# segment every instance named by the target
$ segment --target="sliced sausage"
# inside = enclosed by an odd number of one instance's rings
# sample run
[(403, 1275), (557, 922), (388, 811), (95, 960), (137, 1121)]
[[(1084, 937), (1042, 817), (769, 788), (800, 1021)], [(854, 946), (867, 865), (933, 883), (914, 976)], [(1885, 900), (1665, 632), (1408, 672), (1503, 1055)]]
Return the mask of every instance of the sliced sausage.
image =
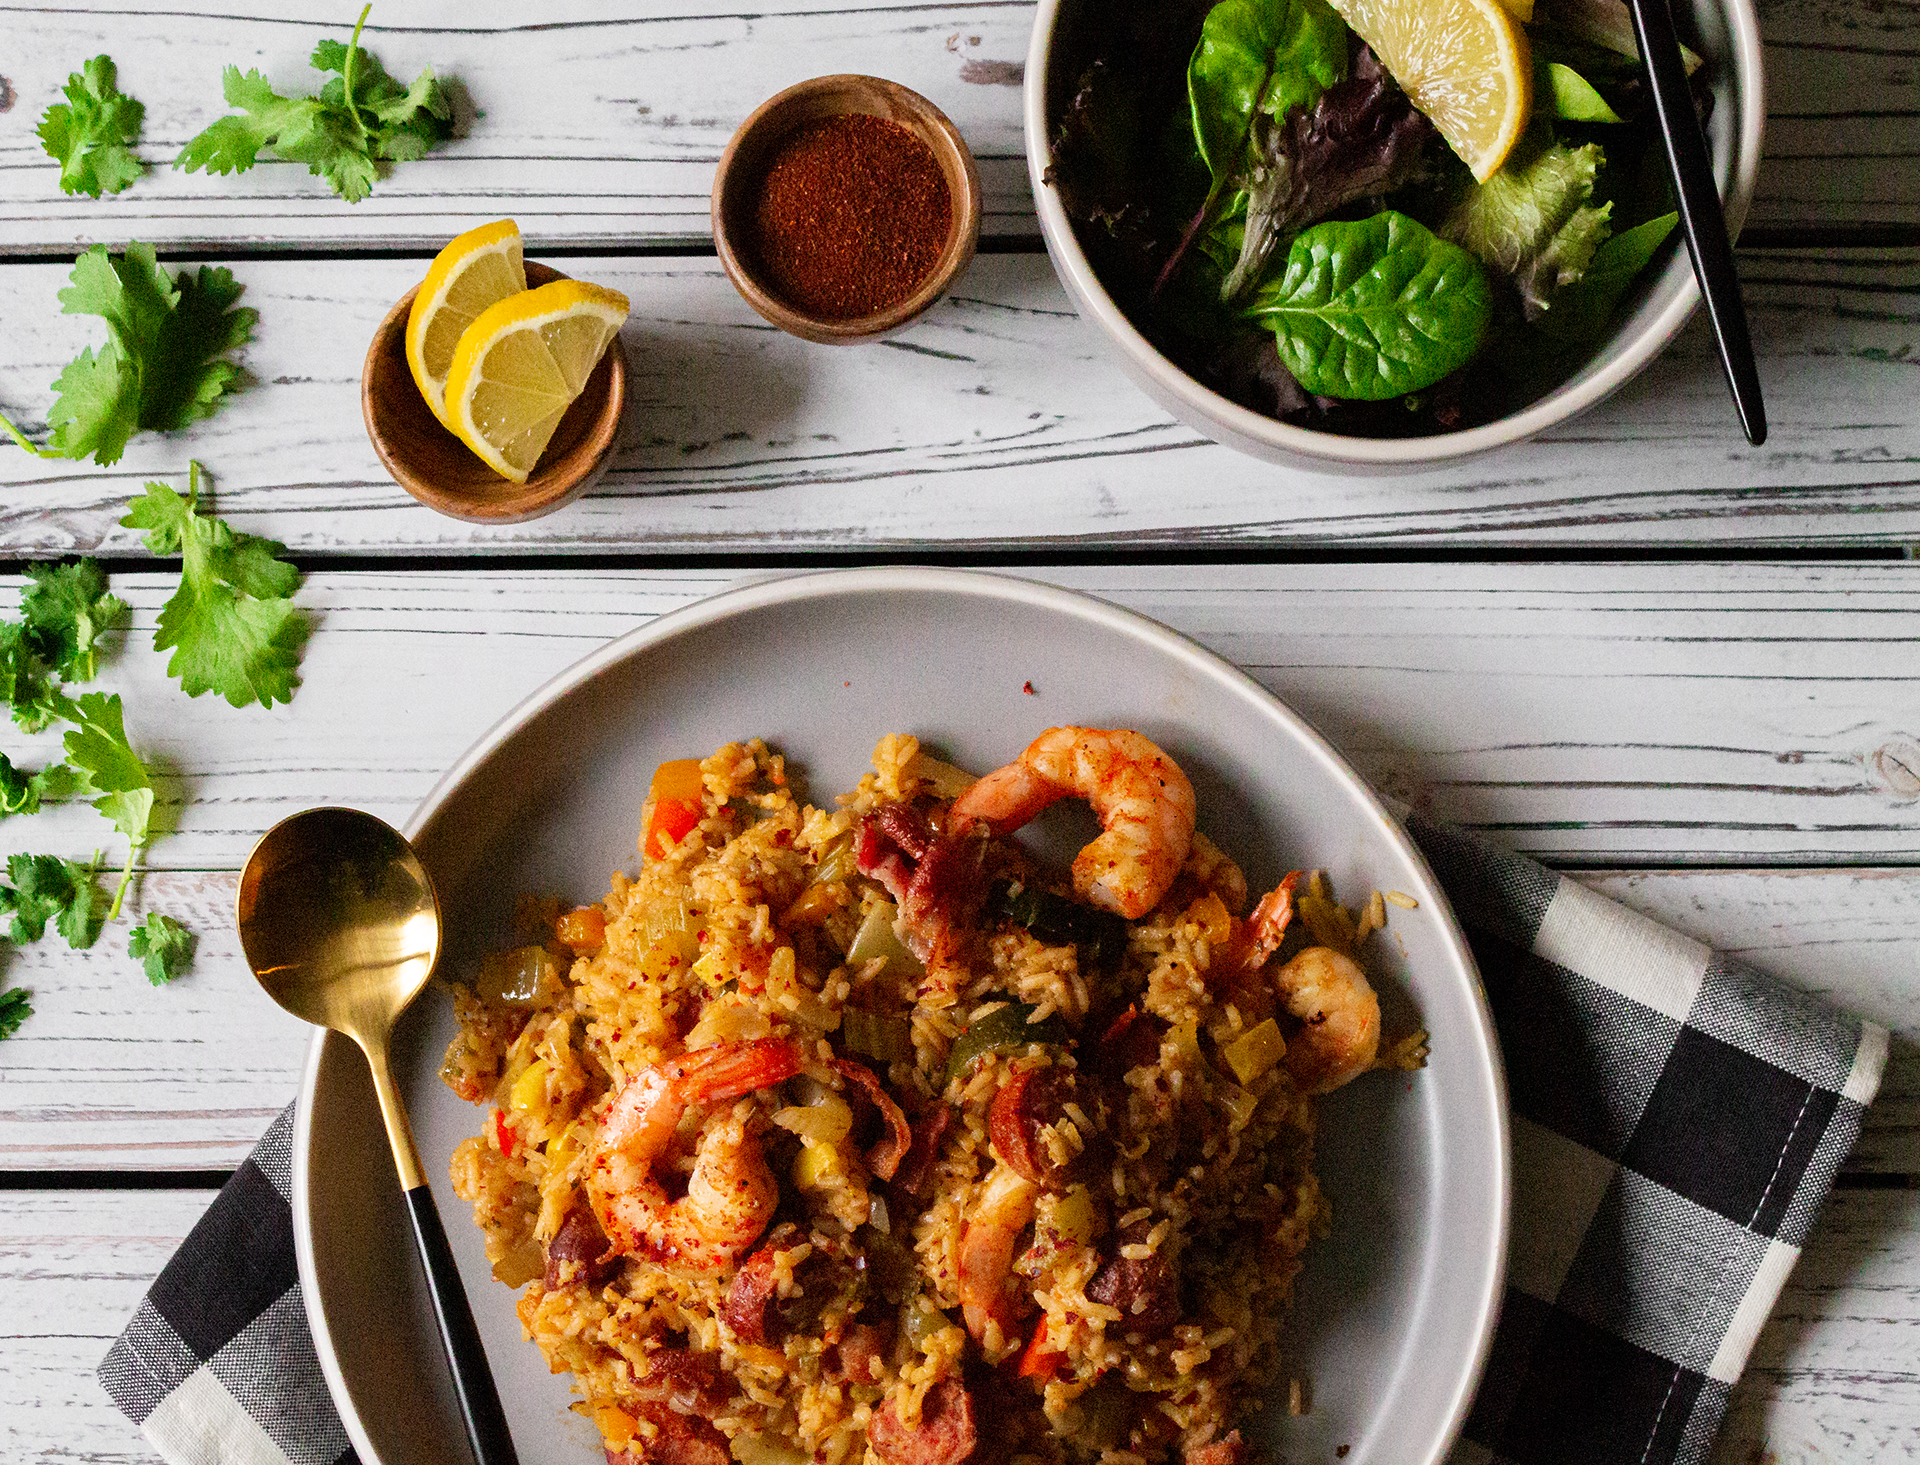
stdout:
[(924, 1398), (919, 1426), (911, 1428), (902, 1423), (891, 1398), (874, 1411), (868, 1431), (868, 1443), (887, 1465), (963, 1465), (974, 1457), (978, 1444), (972, 1400), (964, 1385), (951, 1377), (931, 1387)]
[(1187, 1450), (1184, 1455), (1185, 1465), (1244, 1465), (1249, 1457), (1249, 1450), (1237, 1428), (1221, 1439)]
[(547, 1245), (544, 1284), (549, 1292), (573, 1279), (581, 1280), (590, 1289), (598, 1291), (619, 1270), (620, 1260), (610, 1254), (609, 1242), (591, 1207), (584, 1199), (579, 1199)]
[(886, 1131), (865, 1153), (863, 1157), (869, 1171), (882, 1182), (892, 1179), (911, 1144), (912, 1134), (904, 1113), (875, 1074), (864, 1064), (852, 1060), (834, 1059), (831, 1066), (878, 1109)]
[(742, 1341), (759, 1346), (770, 1345), (777, 1326), (773, 1311), (778, 1284), (775, 1272), (775, 1253), (792, 1249), (798, 1242), (798, 1227), (784, 1222), (771, 1233), (766, 1243), (741, 1263), (720, 1313), (721, 1317)]
[(1051, 1067), (1020, 1072), (999, 1090), (989, 1110), (989, 1135), (998, 1155), (1023, 1178), (1053, 1190), (1064, 1190), (1089, 1164), (1094, 1135), (1081, 1129), (1082, 1148), (1075, 1150), (1063, 1140), (1068, 1153), (1059, 1157), (1040, 1131), (1068, 1119), (1066, 1105), (1080, 1101), (1076, 1076), (1071, 1070)]
[(876, 1364), (883, 1368), (893, 1340), (893, 1328), (879, 1324), (864, 1322), (853, 1324), (830, 1352), (829, 1372), (855, 1384), (877, 1382)]
[(668, 1405), (678, 1413), (694, 1415), (715, 1414), (733, 1398), (734, 1388), (715, 1355), (681, 1347), (667, 1346), (657, 1350), (650, 1356), (647, 1374), (634, 1383), (634, 1395), (644, 1402)]
[(1168, 1025), (1164, 1021), (1130, 1006), (1111, 1023), (1096, 1049), (1087, 1060), (1101, 1073), (1118, 1079), (1133, 1068), (1155, 1064), (1159, 1061), (1160, 1041)]
[(663, 1405), (641, 1405), (635, 1410), (658, 1428), (652, 1439), (636, 1435), (624, 1452), (605, 1447), (606, 1465), (732, 1465), (732, 1457), (725, 1436), (706, 1419), (680, 1414)]
[(943, 1103), (936, 1103), (912, 1123), (910, 1143), (893, 1178), (892, 1189), (915, 1200), (926, 1200), (934, 1165), (939, 1157), (944, 1140), (953, 1123), (953, 1111)]
[(1167, 1332), (1181, 1317), (1178, 1283), (1167, 1261), (1157, 1252), (1136, 1260), (1120, 1255), (1123, 1246), (1143, 1242), (1151, 1224), (1143, 1221), (1122, 1231), (1112, 1240), (1110, 1257), (1087, 1284), (1084, 1292), (1090, 1300), (1116, 1308), (1122, 1315), (1122, 1322), (1108, 1325), (1122, 1333), (1154, 1338)]

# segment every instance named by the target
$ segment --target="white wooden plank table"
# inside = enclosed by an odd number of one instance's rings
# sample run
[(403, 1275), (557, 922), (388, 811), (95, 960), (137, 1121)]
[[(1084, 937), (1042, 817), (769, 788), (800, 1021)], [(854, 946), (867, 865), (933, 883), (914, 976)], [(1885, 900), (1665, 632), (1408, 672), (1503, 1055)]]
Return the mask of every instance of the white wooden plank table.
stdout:
[[(1017, 111), (1029, 5), (765, 2), (748, 14), (703, 0), (581, 0), (553, 19), (484, 0), (377, 5), (366, 38), (397, 75), (429, 63), (464, 82), (463, 136), (348, 209), (299, 168), (270, 162), (234, 179), (157, 170), (126, 194), (98, 202), (61, 196), (32, 129), (68, 71), (105, 49), (148, 111), (143, 155), (161, 162), (219, 112), (218, 69), (230, 61), (294, 83), (314, 41), (351, 21), (267, 0), (202, 13), (153, 0), (0, 8), (0, 411), (37, 426), (61, 364), (98, 336), (98, 322), (58, 314), (54, 297), (78, 247), (143, 238), (171, 256), (231, 264), (263, 322), (243, 358), (257, 385), (188, 435), (138, 438), (118, 466), (38, 462), (0, 446), (0, 614), (10, 614), (23, 562), (78, 552), (104, 557), (134, 614), (101, 684), (124, 694), (132, 736), (162, 774), (168, 834), (153, 847), (134, 910), (165, 909), (203, 933), (194, 972), (167, 990), (148, 988), (113, 930), (85, 956), (48, 943), (5, 955), (4, 981), (34, 988), (36, 1016), (0, 1049), (0, 1460), (153, 1462), (91, 1372), (158, 1267), (296, 1084), (307, 1033), (257, 996), (225, 918), (239, 861), (260, 830), (301, 806), (346, 801), (400, 820), (469, 741), (535, 685), (610, 637), (752, 574), (867, 558), (929, 558), (1029, 574), (1103, 595), (1189, 631), (1311, 717), (1381, 788), (1539, 857), (1778, 976), (1889, 1024), (1898, 1035), (1883, 1096), (1733, 1401), (1718, 1465), (1920, 1459), (1920, 569), (1906, 553), (1920, 538), (1920, 90), (1920, 14), (1910, 5), (1763, 4), (1772, 120), (1742, 263), (1775, 433), (1763, 450), (1745, 448), (1698, 326), (1613, 401), (1537, 443), (1446, 471), (1382, 481), (1286, 473), (1235, 456), (1176, 426), (1124, 383), (1037, 253)], [(358, 421), (357, 372), (372, 325), (452, 232), (506, 212), (571, 271), (628, 291), (637, 389), (613, 472), (590, 497), (535, 524), (482, 531), (426, 513), (383, 477)], [(981, 160), (988, 197), (987, 247), (951, 299), (895, 344), (850, 353), (804, 346), (764, 327), (725, 285), (704, 232), (711, 167), (739, 117), (788, 81), (830, 70), (873, 70), (921, 89), (956, 118)], [(213, 470), (217, 509), (239, 527), (284, 540), (310, 575), (299, 599), (316, 623), (294, 704), (268, 712), (182, 697), (152, 650), (154, 618), (173, 580), (117, 522), (144, 479), (182, 481), (189, 456)], [(102, 828), (84, 808), (0, 822), (0, 849), (90, 853)], [(31, 760), (48, 742), (5, 729), (0, 749)]]

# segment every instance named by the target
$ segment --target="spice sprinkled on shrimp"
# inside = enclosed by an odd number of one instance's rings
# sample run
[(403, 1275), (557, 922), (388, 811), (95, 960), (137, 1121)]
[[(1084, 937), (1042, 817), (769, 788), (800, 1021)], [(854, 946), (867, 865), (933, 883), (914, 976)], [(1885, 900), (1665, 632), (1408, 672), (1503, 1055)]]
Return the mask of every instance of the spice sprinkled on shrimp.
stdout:
[(1068, 727), (1051, 728), (1034, 740), (1015, 761), (981, 778), (953, 801), (948, 818), (956, 833), (977, 821), (1000, 836), (1022, 826), (1052, 804), (1068, 797), (1084, 798), (1102, 824), (1103, 833), (1081, 850), (1071, 869), (1075, 890), (1092, 904), (1134, 920), (1151, 911), (1172, 884), (1188, 854), (1195, 825), (1195, 797), (1187, 776), (1158, 746), (1137, 731)]
[(766, 1164), (758, 1137), (747, 1132), (743, 1118), (731, 1112), (712, 1117), (702, 1132), (685, 1195), (673, 1201), (655, 1171), (688, 1107), (734, 1099), (797, 1075), (802, 1065), (793, 1044), (779, 1038), (703, 1048), (644, 1068), (619, 1091), (600, 1127), (589, 1171), (589, 1192), (614, 1252), (670, 1259), (708, 1270), (726, 1266), (747, 1251), (771, 1221), (779, 1199), (778, 1183)]

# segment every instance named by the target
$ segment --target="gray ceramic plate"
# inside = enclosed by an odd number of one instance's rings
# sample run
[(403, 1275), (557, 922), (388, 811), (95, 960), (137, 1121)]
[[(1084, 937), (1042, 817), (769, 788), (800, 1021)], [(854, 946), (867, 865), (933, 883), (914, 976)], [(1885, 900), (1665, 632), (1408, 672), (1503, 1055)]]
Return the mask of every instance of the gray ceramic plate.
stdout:
[[(1335, 1205), (1333, 1234), (1310, 1253), (1289, 1331), (1295, 1373), (1312, 1381), (1312, 1411), (1295, 1419), (1276, 1408), (1258, 1431), (1289, 1465), (1342, 1459), (1346, 1465), (1432, 1465), (1455, 1438), (1490, 1343), (1504, 1267), (1510, 1177), (1504, 1088), (1491, 1025), (1470, 954), (1427, 866), (1378, 799), (1319, 736), (1247, 676), (1172, 631), (1099, 601), (1021, 581), (943, 570), (873, 568), (751, 585), (670, 615), (608, 645), (541, 689), (480, 740), (427, 797), (408, 827), (436, 880), (448, 926), (443, 971), (458, 972), (503, 939), (515, 898), (525, 891), (597, 899), (614, 867), (633, 868), (638, 805), (656, 763), (758, 734), (785, 749), (820, 799), (854, 785), (882, 731), (907, 731), (978, 770), (1004, 762), (1046, 725), (1137, 726), (1176, 756), (1197, 786), (1202, 827), (1237, 857), (1259, 889), (1293, 866), (1321, 867), (1350, 899), (1378, 886), (1415, 896), (1373, 946), (1390, 1032), (1420, 1022), (1432, 1033), (1432, 1062), (1419, 1074), (1374, 1074), (1325, 1101), (1319, 1171)], [(344, 1040), (317, 1042), (301, 1094), (293, 1196), (300, 1266), (319, 1357), (364, 1465), (416, 1465), (466, 1456), (363, 1063)], [(450, 1153), (484, 1118), (435, 1079), (453, 1024), (449, 1004), (429, 992), (410, 1015), (395, 1062), (525, 1465), (598, 1465), (597, 1436), (519, 1329), (511, 1293), (490, 1278), (478, 1233), (445, 1179)], [(1056, 853), (1085, 836), (1068, 825)]]

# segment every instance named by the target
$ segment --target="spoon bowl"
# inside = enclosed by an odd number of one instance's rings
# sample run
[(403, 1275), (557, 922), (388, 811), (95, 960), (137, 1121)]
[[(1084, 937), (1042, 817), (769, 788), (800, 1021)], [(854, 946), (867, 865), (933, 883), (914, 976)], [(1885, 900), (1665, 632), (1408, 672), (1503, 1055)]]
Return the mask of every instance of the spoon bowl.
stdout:
[(342, 1031), (365, 1046), (365, 1035), (385, 1032), (424, 987), (432, 973), (441, 945), (440, 911), (431, 878), (405, 838), (381, 820), (353, 809), (325, 808), (305, 811), (275, 826), (258, 843), (246, 864), (237, 899), (237, 920), (243, 949), (258, 980), (279, 1005), (305, 1021)]
[(393, 1025), (431, 977), (441, 946), (441, 915), (431, 877), (405, 837), (372, 814), (344, 808), (319, 808), (292, 816), (269, 830), (256, 845), (243, 869), (236, 904), (236, 925), (249, 966), (270, 997), (295, 1016), (352, 1037), (367, 1059), (476, 1465), (518, 1465), (508, 1425), (390, 1067), (389, 1048)]

